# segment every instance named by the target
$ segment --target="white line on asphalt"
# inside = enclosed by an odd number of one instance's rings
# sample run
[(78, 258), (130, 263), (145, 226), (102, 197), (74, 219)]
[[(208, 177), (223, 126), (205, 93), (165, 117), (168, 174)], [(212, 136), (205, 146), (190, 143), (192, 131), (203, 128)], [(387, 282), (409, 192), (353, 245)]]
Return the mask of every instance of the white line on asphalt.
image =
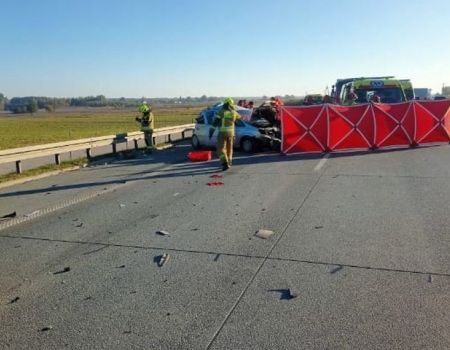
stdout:
[(330, 153), (327, 153), (319, 162), (315, 167), (314, 170), (316, 172), (320, 171), (322, 167), (323, 167), (330, 156)]

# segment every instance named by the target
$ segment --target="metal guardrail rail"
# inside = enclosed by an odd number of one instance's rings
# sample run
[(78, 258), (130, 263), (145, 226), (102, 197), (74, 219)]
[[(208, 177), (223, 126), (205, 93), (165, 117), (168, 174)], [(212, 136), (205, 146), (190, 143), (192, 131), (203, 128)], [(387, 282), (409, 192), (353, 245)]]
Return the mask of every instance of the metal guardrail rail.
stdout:
[[(138, 141), (144, 139), (144, 132), (130, 132), (120, 137), (121, 134), (82, 139), (55, 143), (33, 146), (3, 150), (0, 151), (0, 164), (16, 162), (16, 173), (22, 173), (21, 162), (24, 160), (54, 155), (56, 164), (60, 164), (60, 154), (76, 151), (85, 150), (87, 158), (91, 158), (91, 149), (103, 146), (112, 146), (112, 152), (116, 153), (116, 148), (117, 144), (133, 141), (135, 149), (139, 148)], [(155, 129), (152, 136), (154, 140), (159, 137), (168, 136), (168, 142), (172, 142), (172, 134), (182, 134), (182, 139), (186, 138), (186, 133), (194, 129), (195, 124), (186, 124), (178, 126), (161, 128)]]

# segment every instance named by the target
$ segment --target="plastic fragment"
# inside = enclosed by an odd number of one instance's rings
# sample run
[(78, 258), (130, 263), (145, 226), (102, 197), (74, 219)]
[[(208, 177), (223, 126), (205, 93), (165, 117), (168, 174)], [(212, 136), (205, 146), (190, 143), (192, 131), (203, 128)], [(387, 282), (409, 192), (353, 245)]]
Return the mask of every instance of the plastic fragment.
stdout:
[(13, 212), (5, 215), (4, 215), (0, 217), (0, 221), (2, 219), (8, 219), (16, 217), (17, 215), (16, 211)]
[(298, 295), (297, 293), (293, 293), (290, 288), (284, 288), (282, 289), (272, 289), (268, 291), (273, 292), (281, 293), (280, 294), (280, 300), (291, 300), (297, 297)]
[(210, 186), (220, 186), (224, 185), (224, 183), (220, 181), (216, 181), (212, 182), (208, 182), (207, 185)]
[(266, 239), (270, 237), (274, 232), (269, 230), (261, 229), (255, 233), (255, 236), (260, 237), (258, 238)]
[(72, 269), (69, 267), (65, 267), (63, 270), (57, 271), (53, 273), (54, 275), (59, 274), (65, 273), (70, 271)]
[(16, 303), (20, 298), (21, 297), (16, 296), (15, 298), (10, 301), (10, 304)]
[(333, 274), (337, 273), (338, 272), (343, 269), (343, 266), (342, 265), (338, 265), (338, 266), (331, 270), (330, 273)]
[(169, 232), (162, 230), (158, 230), (160, 231), (156, 231), (156, 234), (164, 236), (169, 236), (170, 234)]
[(168, 253), (164, 253), (163, 255), (158, 256), (154, 259), (158, 266), (158, 267), (162, 267), (163, 265), (167, 263), (170, 258), (170, 255)]

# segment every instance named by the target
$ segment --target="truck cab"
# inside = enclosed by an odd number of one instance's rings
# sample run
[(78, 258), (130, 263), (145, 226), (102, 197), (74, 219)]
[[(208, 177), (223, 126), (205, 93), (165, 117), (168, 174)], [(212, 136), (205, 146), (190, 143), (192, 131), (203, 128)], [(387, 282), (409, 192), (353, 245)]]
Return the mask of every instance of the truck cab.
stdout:
[(336, 103), (345, 105), (349, 103), (348, 97), (351, 92), (355, 93), (357, 97), (356, 103), (369, 103), (375, 95), (379, 96), (382, 103), (397, 103), (412, 100), (414, 99), (414, 92), (411, 81), (407, 79), (400, 80), (390, 76), (388, 77), (380, 77), (339, 79), (334, 87), (333, 96)]

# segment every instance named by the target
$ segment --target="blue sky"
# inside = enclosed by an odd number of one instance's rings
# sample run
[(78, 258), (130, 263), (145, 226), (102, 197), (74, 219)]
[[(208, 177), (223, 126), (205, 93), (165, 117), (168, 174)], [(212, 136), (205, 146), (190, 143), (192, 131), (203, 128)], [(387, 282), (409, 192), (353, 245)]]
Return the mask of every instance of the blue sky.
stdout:
[(31, 95), (64, 96), (105, 95), (109, 97), (145, 97), (214, 95), (249, 96), (320, 93), (340, 77), (371, 75), (395, 75), (401, 78), (411, 78), (415, 86), (433, 88), (435, 92), (445, 83), (450, 86), (450, 1), (388, 0), (371, 1), (335, 0), (310, 1), (290, 0), (267, 1), (157, 0), (0, 0), (1, 10), (0, 31), (2, 35), (2, 48), (0, 52), (0, 91), (9, 97)]

